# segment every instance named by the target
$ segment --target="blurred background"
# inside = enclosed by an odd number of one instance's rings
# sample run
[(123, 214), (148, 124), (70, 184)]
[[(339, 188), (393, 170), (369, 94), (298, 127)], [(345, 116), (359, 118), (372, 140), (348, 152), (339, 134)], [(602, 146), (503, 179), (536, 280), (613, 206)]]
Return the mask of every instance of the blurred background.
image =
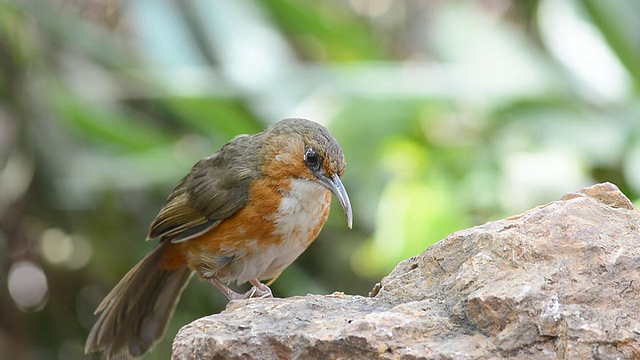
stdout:
[[(342, 144), (348, 164), (344, 179), (354, 207), (354, 229), (350, 231), (337, 203), (320, 237), (272, 286), (276, 297), (337, 292), (364, 295), (401, 260), (416, 255), (451, 232), (515, 214), (597, 182), (612, 181), (633, 200), (640, 198), (640, 11), (640, 1), (554, 0), (535, 1), (341, 0), (329, 1), (295, 0), (173, 1), (141, 0), (0, 0), (0, 359), (83, 359), (83, 341), (96, 318), (92, 313), (101, 299), (154, 244), (144, 242), (149, 224), (178, 180), (201, 158), (209, 155), (237, 134), (256, 132), (284, 117), (306, 117), (325, 124)], [(196, 318), (224, 309), (225, 298), (212, 287), (195, 279), (187, 288), (163, 342), (146, 359), (169, 359), (171, 341), (179, 327)]]

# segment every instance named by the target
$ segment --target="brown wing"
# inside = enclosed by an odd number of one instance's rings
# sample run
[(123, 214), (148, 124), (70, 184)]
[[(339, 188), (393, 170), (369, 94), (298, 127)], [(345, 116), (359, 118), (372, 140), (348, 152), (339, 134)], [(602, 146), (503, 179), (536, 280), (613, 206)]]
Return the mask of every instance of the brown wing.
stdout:
[(187, 176), (180, 181), (153, 222), (150, 228), (148, 239), (160, 237), (165, 238), (170, 238), (172, 242), (185, 241), (198, 236), (211, 229), (230, 216), (244, 207), (248, 201), (248, 191), (251, 181), (259, 176), (258, 157), (256, 147), (252, 145), (259, 134), (238, 137), (226, 145), (215, 154), (196, 163)]

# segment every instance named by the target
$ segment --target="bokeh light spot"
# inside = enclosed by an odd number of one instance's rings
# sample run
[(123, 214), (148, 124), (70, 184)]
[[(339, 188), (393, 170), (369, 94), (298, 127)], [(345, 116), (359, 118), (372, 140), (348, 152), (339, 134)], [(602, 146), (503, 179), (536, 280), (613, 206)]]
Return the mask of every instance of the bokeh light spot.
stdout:
[(21, 261), (15, 263), (10, 270), (8, 280), (8, 289), (11, 296), (17, 306), (23, 310), (40, 310), (46, 302), (48, 291), (48, 286), (46, 277), (42, 269), (35, 264), (29, 261)]
[(40, 244), (42, 256), (49, 262), (53, 264), (60, 264), (66, 261), (71, 257), (73, 250), (73, 243), (70, 237), (66, 233), (59, 229), (55, 228), (46, 229), (42, 234)]
[(49, 263), (66, 267), (72, 270), (76, 270), (82, 268), (90, 261), (92, 254), (92, 247), (90, 243), (82, 237), (70, 235), (59, 229), (54, 228), (43, 231), (40, 241), (40, 246), (42, 255)]

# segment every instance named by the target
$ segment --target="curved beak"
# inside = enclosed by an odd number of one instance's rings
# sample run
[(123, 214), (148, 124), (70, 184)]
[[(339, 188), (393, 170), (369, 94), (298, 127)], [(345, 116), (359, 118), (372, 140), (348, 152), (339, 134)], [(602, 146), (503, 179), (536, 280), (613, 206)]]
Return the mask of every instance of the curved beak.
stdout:
[(318, 177), (320, 183), (329, 190), (336, 196), (342, 207), (347, 218), (347, 224), (350, 229), (352, 228), (352, 223), (353, 219), (352, 210), (349, 197), (345, 188), (340, 178), (336, 173), (331, 178), (324, 176)]

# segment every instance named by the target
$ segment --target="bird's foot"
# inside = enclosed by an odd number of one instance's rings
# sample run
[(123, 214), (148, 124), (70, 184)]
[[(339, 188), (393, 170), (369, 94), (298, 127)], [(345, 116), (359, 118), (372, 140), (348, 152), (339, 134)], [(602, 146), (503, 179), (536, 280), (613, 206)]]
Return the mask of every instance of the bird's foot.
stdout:
[(230, 288), (215, 276), (211, 276), (206, 278), (206, 279), (215, 286), (230, 300), (237, 300), (253, 298), (268, 298), (273, 296), (271, 289), (266, 285), (262, 283), (257, 279), (253, 279), (249, 280), (253, 286), (250, 290), (243, 294), (236, 292)]
[(248, 292), (243, 295), (247, 298), (272, 298), (273, 296), (271, 289), (266, 285), (262, 283), (256, 279), (251, 279), (250, 282), (253, 286)]
[(246, 294), (241, 294), (236, 292), (230, 288), (215, 276), (211, 275), (212, 276), (206, 277), (207, 282), (208, 281), (221, 291), (229, 300), (233, 300), (246, 299)]

